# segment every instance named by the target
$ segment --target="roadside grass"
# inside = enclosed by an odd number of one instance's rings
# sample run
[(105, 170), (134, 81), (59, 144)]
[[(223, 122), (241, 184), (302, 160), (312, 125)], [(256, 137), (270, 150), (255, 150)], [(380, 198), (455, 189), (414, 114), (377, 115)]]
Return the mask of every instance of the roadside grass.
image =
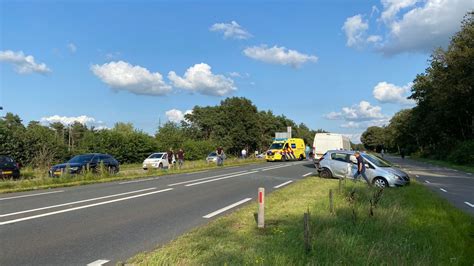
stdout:
[(474, 173), (474, 165), (463, 165), (455, 164), (450, 162), (438, 160), (424, 158), (418, 157), (408, 157), (411, 159), (422, 162), (428, 163), (433, 165), (445, 167), (454, 169), (470, 173)]
[[(257, 209), (257, 203), (250, 204), (228, 215), (221, 217), (178, 238), (170, 243), (150, 252), (138, 254), (127, 263), (142, 265), (330, 265), (334, 264), (353, 265), (472, 265), (474, 261), (474, 218), (454, 208), (450, 204), (416, 182), (406, 187), (385, 190), (378, 205), (374, 211), (374, 217), (369, 215), (369, 201), (377, 189), (369, 188), (364, 184), (349, 181), (342, 187), (342, 192), (338, 192), (338, 180), (331, 180), (309, 177), (271, 194), (266, 197), (266, 229), (257, 229), (253, 214)], [(303, 213), (310, 210), (310, 230), (312, 250), (307, 254), (304, 245)], [(329, 214), (328, 190), (333, 189), (335, 213)], [(355, 189), (355, 204), (348, 201), (349, 193)], [(356, 215), (354, 219), (353, 209)]]
[[(48, 169), (41, 169), (23, 168), (21, 172), (22, 178), (17, 180), (7, 179), (0, 180), (0, 193), (6, 193), (32, 190), (73, 186), (97, 183), (102, 183), (123, 180), (130, 180), (148, 177), (157, 177), (165, 175), (186, 173), (213, 169), (220, 168), (214, 163), (208, 163), (204, 161), (186, 161), (181, 169), (174, 168), (168, 169), (149, 169), (146, 171), (142, 169), (142, 164), (134, 164), (121, 166), (121, 171), (117, 174), (110, 174), (106, 171), (101, 171), (94, 173), (89, 172), (81, 175), (66, 175), (54, 178), (48, 177), (47, 173)], [(223, 168), (227, 167), (266, 162), (265, 160), (257, 159), (241, 159), (234, 158), (225, 160)]]

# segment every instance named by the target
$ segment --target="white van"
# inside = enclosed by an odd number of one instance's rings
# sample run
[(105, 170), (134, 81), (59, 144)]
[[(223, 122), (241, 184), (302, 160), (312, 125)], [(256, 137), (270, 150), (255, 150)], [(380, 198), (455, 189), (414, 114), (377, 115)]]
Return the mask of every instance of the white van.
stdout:
[(313, 149), (314, 159), (318, 160), (329, 150), (347, 150), (347, 151), (351, 150), (351, 146), (349, 138), (340, 134), (328, 133), (316, 133), (314, 139), (313, 145)]

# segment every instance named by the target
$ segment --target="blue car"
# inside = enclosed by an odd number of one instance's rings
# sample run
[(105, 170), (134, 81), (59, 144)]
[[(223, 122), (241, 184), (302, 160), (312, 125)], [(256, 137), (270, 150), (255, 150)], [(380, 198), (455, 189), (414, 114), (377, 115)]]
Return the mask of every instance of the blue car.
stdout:
[(84, 154), (75, 156), (67, 162), (62, 164), (54, 165), (49, 171), (49, 177), (59, 177), (67, 171), (69, 171), (69, 174), (79, 174), (87, 170), (95, 172), (99, 169), (101, 163), (103, 164), (106, 170), (110, 173), (114, 174), (119, 172), (119, 162), (114, 158), (110, 155), (106, 154), (93, 153), (91, 154)]

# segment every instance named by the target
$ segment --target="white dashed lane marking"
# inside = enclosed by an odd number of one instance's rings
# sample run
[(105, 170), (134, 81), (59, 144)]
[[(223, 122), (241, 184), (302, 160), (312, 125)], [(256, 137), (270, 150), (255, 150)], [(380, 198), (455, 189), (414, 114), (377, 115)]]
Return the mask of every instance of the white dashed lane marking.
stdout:
[(89, 266), (101, 266), (108, 262), (109, 262), (109, 260), (99, 259), (101, 260), (97, 260), (86, 265)]
[(473, 208), (474, 208), (474, 204), (471, 203), (466, 201), (465, 203), (464, 201), (464, 203)]
[(431, 184), (430, 183), (428, 180), (425, 180), (425, 183)]
[(448, 191), (442, 188), (440, 188), (441, 191), (446, 192)]
[(279, 188), (289, 184), (293, 182), (291, 179), (290, 181), (288, 181), (276, 186), (273, 187), (275, 188)]

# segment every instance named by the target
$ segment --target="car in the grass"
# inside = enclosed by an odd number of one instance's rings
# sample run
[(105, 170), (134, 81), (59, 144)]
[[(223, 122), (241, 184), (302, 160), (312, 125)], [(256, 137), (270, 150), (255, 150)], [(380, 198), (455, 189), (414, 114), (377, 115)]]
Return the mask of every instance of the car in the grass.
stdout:
[[(144, 170), (147, 170), (151, 168), (157, 169), (160, 168), (169, 168), (168, 155), (166, 152), (155, 152), (157, 153), (153, 153), (143, 161), (143, 165), (142, 166)], [(173, 156), (172, 161), (173, 165), (174, 164), (176, 163), (175, 156)]]
[(0, 178), (15, 178), (15, 179), (20, 177), (20, 165), (17, 163), (15, 161), (12, 157), (4, 155), (0, 155)]
[(210, 152), (206, 158), (206, 162), (209, 163), (216, 163), (217, 161), (217, 153), (215, 152), (211, 152), (211, 154)]
[[(409, 175), (400, 169), (394, 166), (389, 162), (381, 158), (371, 154), (360, 152), (366, 166), (366, 175), (371, 183), (378, 187), (388, 187), (403, 186), (410, 183), (410, 179)], [(352, 179), (357, 170), (357, 166), (354, 154), (355, 154), (355, 151), (333, 150), (328, 151), (320, 158), (318, 171), (321, 177), (326, 178), (348, 178)], [(363, 180), (363, 176), (358, 178)]]
[(86, 154), (77, 155), (72, 158), (66, 163), (58, 164), (50, 168), (49, 173), (49, 177), (58, 177), (66, 173), (73, 175), (83, 173), (87, 171), (96, 172), (103, 166), (106, 171), (113, 174), (118, 173), (120, 168), (119, 163), (115, 158), (110, 155), (106, 154), (94, 153)]

